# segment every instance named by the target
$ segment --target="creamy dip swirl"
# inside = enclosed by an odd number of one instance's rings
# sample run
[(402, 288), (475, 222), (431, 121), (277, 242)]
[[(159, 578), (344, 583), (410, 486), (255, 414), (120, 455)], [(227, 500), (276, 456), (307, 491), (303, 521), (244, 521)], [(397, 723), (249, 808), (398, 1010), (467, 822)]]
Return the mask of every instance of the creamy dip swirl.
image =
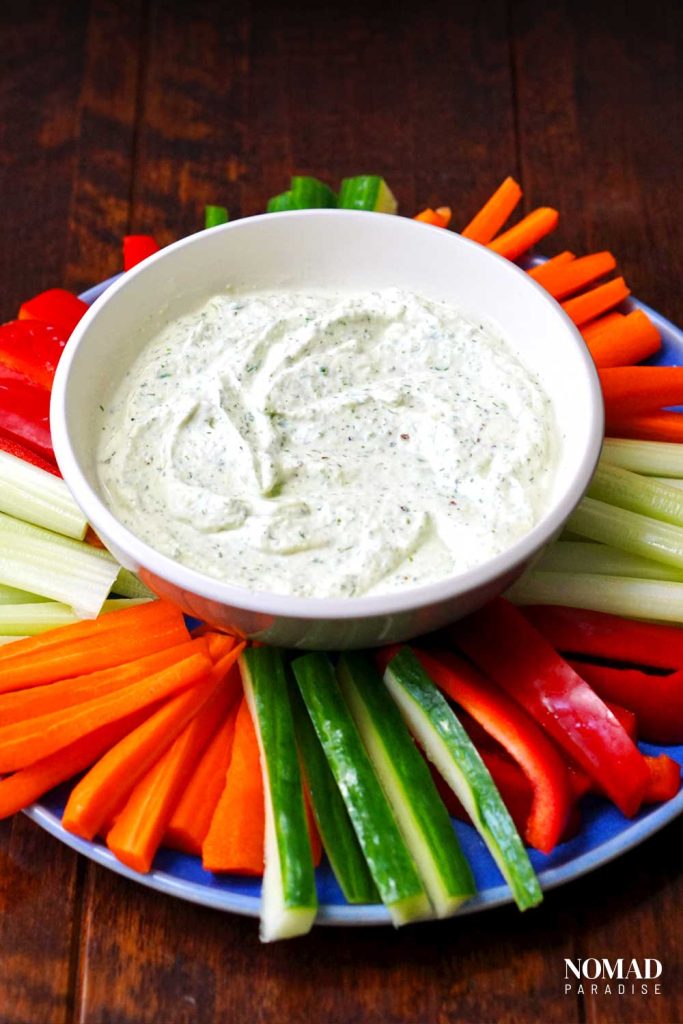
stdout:
[(556, 431), (549, 401), (536, 380), (492, 328), (469, 318), (452, 306), (393, 288), (363, 292), (217, 294), (198, 310), (168, 325), (146, 346), (103, 413), (98, 469), (112, 510), (139, 538), (188, 566), (235, 585), (282, 594), (323, 597), (379, 594), (430, 583), (478, 564), (504, 550), (533, 527), (546, 507), (555, 464)]

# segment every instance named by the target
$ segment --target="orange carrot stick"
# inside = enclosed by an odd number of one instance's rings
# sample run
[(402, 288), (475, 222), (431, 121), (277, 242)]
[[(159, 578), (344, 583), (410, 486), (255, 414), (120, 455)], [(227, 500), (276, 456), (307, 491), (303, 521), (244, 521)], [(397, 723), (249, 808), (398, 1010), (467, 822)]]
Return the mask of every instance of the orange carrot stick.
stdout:
[(223, 790), (202, 847), (202, 859), (205, 869), (216, 872), (231, 872), (262, 876), (264, 863), (265, 821), (265, 802), (256, 734), (246, 701), (242, 699), (237, 717), (231, 758)]
[(616, 267), (616, 261), (613, 255), (607, 251), (603, 251), (585, 256), (558, 267), (549, 269), (541, 279), (544, 288), (558, 300), (563, 299), (580, 290), (611, 271)]
[[(144, 618), (139, 625), (97, 632), (90, 635), (78, 634), (59, 643), (34, 645), (32, 641), (50, 637), (50, 632), (3, 646), (0, 650), (0, 694), (50, 683), (66, 678), (112, 667), (189, 640), (189, 634), (181, 613), (174, 609), (165, 619), (150, 623)], [(103, 619), (125, 615), (127, 611), (140, 611), (148, 605), (141, 606), (105, 615)], [(17, 648), (15, 655), (2, 657), (11, 648)], [(50, 631), (56, 633), (73, 628), (69, 626)], [(85, 624), (74, 623), (79, 627)]]
[(608, 424), (608, 433), (609, 437), (654, 441), (661, 441), (677, 443), (683, 443), (683, 417), (680, 413), (663, 411), (659, 413), (634, 415), (623, 421), (617, 421)]
[(210, 631), (205, 634), (208, 647), (209, 654), (213, 661), (218, 661), (235, 646), (235, 638), (229, 635)]
[(157, 761), (135, 786), (106, 837), (106, 844), (121, 862), (143, 874), (149, 871), (178, 800), (216, 726), (234, 702), (239, 684), (231, 686), (227, 685), (221, 661), (214, 668), (212, 676), (219, 681), (211, 696)]
[(625, 316), (619, 316), (617, 320), (610, 323), (601, 330), (593, 333), (588, 337), (583, 333), (587, 344), (597, 368), (607, 368), (631, 365), (639, 362), (657, 353), (661, 347), (661, 337), (658, 329), (643, 310), (637, 309)]
[[(72, 790), (63, 815), (62, 824), (69, 831), (88, 839), (100, 832), (104, 823), (111, 821), (125, 803), (134, 787), (165, 751), (215, 691), (218, 684), (215, 665), (201, 682), (175, 696), (105, 754)], [(225, 673), (244, 648), (238, 645), (221, 663), (221, 672)]]
[(0, 726), (62, 710), (115, 691), (136, 682), (141, 682), (150, 676), (197, 653), (209, 656), (207, 640), (197, 639), (157, 652), (123, 665), (59, 681), (48, 685), (0, 695)]
[(664, 407), (683, 404), (683, 366), (621, 366), (606, 368), (599, 371), (607, 418), (625, 420), (636, 414), (656, 412)]
[(451, 217), (451, 213), (450, 208), (442, 207), (437, 210), (431, 208), (427, 208), (413, 218), (419, 221), (443, 228), (447, 227)]
[(555, 268), (569, 264), (576, 259), (575, 255), (569, 251), (564, 251), (540, 264), (528, 270), (528, 274), (538, 282), (543, 284), (546, 277), (554, 272)]
[(621, 276), (590, 290), (574, 298), (562, 303), (563, 308), (572, 321), (580, 326), (595, 318), (625, 300), (630, 294), (630, 290)]
[(48, 756), (0, 780), (0, 818), (5, 818), (25, 808), (54, 787), (86, 769), (96, 761), (111, 747), (122, 739), (126, 734), (139, 726), (149, 715), (149, 708), (136, 711), (131, 715), (102, 727)]
[(608, 327), (610, 327), (626, 319), (625, 314), (615, 311), (611, 311), (589, 322), (581, 327), (581, 332), (585, 340), (589, 341)]
[(522, 191), (519, 185), (512, 177), (507, 177), (480, 210), (461, 232), (462, 236), (483, 244), (490, 242), (500, 230), (512, 213), (522, 197)]
[(196, 654), (149, 677), (143, 682), (136, 682), (102, 697), (96, 697), (79, 705), (0, 727), (0, 773), (15, 771), (47, 756), (102, 726), (127, 716), (139, 708), (148, 706), (182, 689), (187, 689), (202, 680), (211, 671), (212, 663), (205, 655)]
[(511, 260), (515, 260), (522, 255), (556, 227), (559, 217), (557, 210), (550, 208), (538, 208), (530, 213), (517, 224), (487, 244), (490, 249)]
[(120, 611), (109, 612), (93, 620), (84, 620), (50, 630), (44, 633), (29, 637), (0, 650), (0, 666), (3, 670), (6, 663), (11, 659), (44, 649), (57, 647), (117, 630), (150, 629), (168, 621), (178, 622), (182, 618), (182, 614), (175, 606), (163, 601), (152, 601), (140, 605), (130, 606)]
[(238, 700), (230, 709), (207, 746), (175, 808), (166, 830), (163, 845), (194, 855), (201, 855), (202, 844), (208, 832), (211, 821), (225, 784), (227, 771), (230, 763), (237, 715), (240, 705)]

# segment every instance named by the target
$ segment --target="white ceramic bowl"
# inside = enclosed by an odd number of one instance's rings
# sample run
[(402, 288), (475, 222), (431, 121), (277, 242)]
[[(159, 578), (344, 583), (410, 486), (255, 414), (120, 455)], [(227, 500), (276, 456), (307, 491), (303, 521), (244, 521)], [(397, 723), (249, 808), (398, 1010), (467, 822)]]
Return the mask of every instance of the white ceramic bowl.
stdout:
[[(159, 595), (169, 598), (191, 615), (277, 645), (330, 649), (367, 646), (408, 638), (440, 627), (483, 604), (511, 584), (550, 539), (554, 537), (583, 494), (599, 456), (603, 425), (601, 392), (594, 367), (580, 335), (557, 303), (524, 272), (504, 259), (454, 233), (395, 216), (333, 210), (260, 215), (199, 233), (173, 244), (122, 277), (96, 301), (75, 330), (59, 364), (52, 395), (51, 426), (58, 465), (75, 498), (99, 535), (123, 565), (137, 572)], [(436, 583), (382, 596), (341, 599), (298, 598), (248, 590), (199, 573), (154, 550), (123, 526), (105, 504), (96, 469), (99, 410), (148, 339), (170, 319), (178, 317), (228, 285), (237, 288), (326, 287), (365, 289), (396, 286), (452, 303), (497, 325), (522, 362), (537, 374), (553, 405), (562, 445), (554, 488), (546, 514), (533, 530), (501, 554), (476, 567)]]

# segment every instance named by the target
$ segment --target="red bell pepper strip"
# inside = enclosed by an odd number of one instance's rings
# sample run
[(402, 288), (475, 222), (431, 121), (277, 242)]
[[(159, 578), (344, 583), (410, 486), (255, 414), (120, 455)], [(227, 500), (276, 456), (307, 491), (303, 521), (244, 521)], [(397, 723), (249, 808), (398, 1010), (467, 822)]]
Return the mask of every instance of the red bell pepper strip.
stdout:
[(128, 271), (148, 257), (159, 251), (161, 247), (152, 236), (146, 235), (125, 235), (123, 241), (123, 265), (124, 271)]
[(37, 384), (47, 389), (51, 388), (57, 364), (67, 340), (67, 334), (52, 325), (39, 320), (15, 320), (0, 326), (0, 364), (24, 374)]
[(66, 332), (68, 337), (89, 307), (86, 303), (72, 293), (63, 289), (55, 288), (43, 292), (28, 300), (21, 305), (18, 316), (20, 320), (33, 319), (41, 320), (54, 325)]
[(54, 454), (51, 443), (49, 417), (50, 394), (48, 390), (33, 383), (24, 375), (0, 365), (0, 433), (34, 450), (43, 458), (54, 462)]
[(497, 599), (453, 627), (452, 635), (478, 668), (485, 672), (532, 715), (563, 750), (609, 797), (626, 816), (634, 815), (641, 804), (649, 776), (644, 758), (615, 717), (592, 689), (514, 606), (502, 599)]
[(664, 802), (676, 796), (680, 789), (681, 777), (681, 765), (667, 755), (661, 754), (656, 757), (645, 757), (650, 775), (643, 802), (648, 803)]
[(567, 823), (572, 802), (572, 792), (566, 766), (560, 754), (529, 715), (494, 684), (452, 653), (440, 653), (437, 657), (415, 649), (416, 655), (425, 670), (437, 685), (485, 729), (518, 764), (531, 786), (533, 797), (523, 833), (528, 844), (548, 854), (559, 841)]
[[(635, 743), (638, 738), (638, 725), (637, 718), (634, 712), (612, 701), (602, 698), (605, 704), (619, 722), (631, 740)], [(583, 675), (579, 669), (576, 669), (578, 675), (585, 679), (585, 675)], [(596, 690), (601, 698), (603, 696)], [(586, 680), (590, 685), (590, 680)]]
[(670, 669), (683, 668), (683, 628), (633, 621), (605, 613), (555, 606), (530, 606), (524, 608), (524, 616), (558, 651), (636, 664)]
[(662, 675), (656, 675), (637, 669), (616, 667), (569, 660), (573, 667), (591, 686), (605, 702), (616, 701), (635, 715), (641, 735), (646, 741), (663, 744), (683, 744), (683, 671)]
[(59, 472), (55, 465), (42, 458), (35, 452), (21, 444), (17, 441), (5, 435), (0, 431), (0, 451), (6, 452), (56, 476), (60, 476)]

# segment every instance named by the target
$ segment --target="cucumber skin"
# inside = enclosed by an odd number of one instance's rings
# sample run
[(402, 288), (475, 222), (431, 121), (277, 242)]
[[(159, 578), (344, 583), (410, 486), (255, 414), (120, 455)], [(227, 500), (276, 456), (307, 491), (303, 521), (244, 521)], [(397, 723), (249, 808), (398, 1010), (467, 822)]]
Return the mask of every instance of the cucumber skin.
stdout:
[(298, 209), (292, 198), (291, 191), (286, 191), (275, 196), (268, 200), (266, 211), (269, 213), (282, 212), (286, 212)]
[[(385, 683), (396, 698), (398, 690), (410, 700), (417, 711), (425, 718), (447, 752), (458, 773), (462, 776), (471, 795), (477, 828), (511, 888), (520, 911), (541, 903), (543, 895), (526, 849), (491, 777), (472, 742), (450, 706), (409, 648), (403, 647), (390, 663), (385, 672)], [(428, 748), (426, 754), (432, 759)]]
[(250, 683), (259, 734), (265, 759), (268, 782), (266, 796), (270, 801), (273, 813), (281, 874), (284, 906), (289, 909), (303, 908), (314, 911), (317, 907), (317, 895), (303, 795), (302, 782), (296, 748), (294, 726), (289, 700), (287, 680), (282, 652), (274, 648), (260, 647), (245, 650), (239, 661)]
[(411, 855), (407, 848), (351, 715), (345, 703), (329, 658), (323, 653), (314, 652), (296, 659), (292, 666), (301, 694), (342, 796), (380, 896), (392, 915), (395, 924), (428, 916), (429, 902)]
[(318, 179), (306, 176), (292, 176), (289, 193), (295, 209), (330, 208), (335, 208), (337, 204), (337, 196), (330, 187)]
[[(406, 803), (410, 803), (409, 813), (420, 836), (420, 843), (427, 848), (440, 880), (438, 897), (444, 913), (453, 913), (459, 904), (476, 893), (476, 888), (470, 867), (461, 849), (448, 813), (439, 795), (426, 762), (415, 745), (398, 707), (367, 656), (354, 652), (340, 655), (337, 672), (341, 688), (355, 718), (353, 688), (366, 711)], [(423, 881), (429, 893), (431, 887), (423, 874)], [(394, 809), (400, 828), (402, 817)], [(419, 867), (418, 857), (414, 849), (412, 853)], [(383, 782), (382, 772), (377, 768), (377, 773)], [(363, 729), (358, 725), (364, 739)]]
[[(365, 211), (396, 212), (397, 206), (396, 201), (383, 178), (376, 175), (361, 175), (343, 179), (340, 188), (338, 203), (339, 208), (353, 209)], [(380, 201), (380, 197), (389, 198), (390, 209), (384, 207)]]
[(315, 730), (297, 687), (293, 684), (290, 688), (290, 701), (294, 719), (296, 738), (311, 799), (311, 803), (324, 848), (338, 882), (348, 903), (353, 904), (380, 903), (379, 895), (370, 874), (347, 810), (338, 788)]

